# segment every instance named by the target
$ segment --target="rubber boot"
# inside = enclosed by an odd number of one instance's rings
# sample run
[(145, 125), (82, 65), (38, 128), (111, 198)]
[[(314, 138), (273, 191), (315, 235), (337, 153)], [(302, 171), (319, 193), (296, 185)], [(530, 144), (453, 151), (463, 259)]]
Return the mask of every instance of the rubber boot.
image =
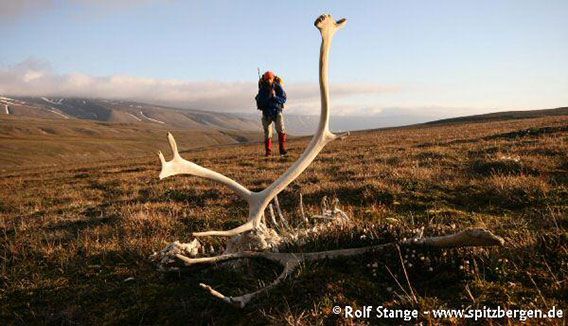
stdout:
[(281, 156), (283, 156), (287, 155), (286, 144), (287, 138), (287, 134), (285, 133), (278, 133), (279, 147), (279, 151)]
[(267, 157), (271, 155), (272, 153), (272, 140), (270, 137), (269, 139), (265, 139), (265, 157)]

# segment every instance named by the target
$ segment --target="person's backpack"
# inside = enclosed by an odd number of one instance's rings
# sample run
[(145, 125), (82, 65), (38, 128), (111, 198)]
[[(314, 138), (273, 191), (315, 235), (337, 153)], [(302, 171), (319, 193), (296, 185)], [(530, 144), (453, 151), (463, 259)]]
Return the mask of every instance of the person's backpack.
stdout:
[[(257, 95), (255, 97), (256, 107), (257, 105), (257, 110), (263, 110), (259, 101), (259, 93), (257, 93)], [(261, 77), (258, 82), (258, 86), (259, 92), (262, 86), (262, 77)]]
[(256, 104), (257, 110), (262, 110), (262, 109), (258, 100), (258, 93), (255, 97)]

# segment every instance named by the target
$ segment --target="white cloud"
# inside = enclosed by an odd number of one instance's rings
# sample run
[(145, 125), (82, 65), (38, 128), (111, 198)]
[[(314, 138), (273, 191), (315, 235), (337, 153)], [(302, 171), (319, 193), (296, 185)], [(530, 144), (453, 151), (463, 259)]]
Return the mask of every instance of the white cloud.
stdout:
[[(203, 110), (233, 112), (250, 112), (255, 109), (254, 97), (257, 91), (256, 81), (242, 82), (193, 81), (147, 78), (119, 75), (99, 77), (79, 73), (63, 74), (56, 74), (47, 63), (33, 59), (29, 59), (16, 65), (0, 68), (0, 94), (18, 96), (52, 96), (101, 98), (130, 100)], [(349, 100), (359, 97), (399, 91), (398, 87), (367, 83), (342, 83), (331, 85), (330, 90), (335, 102), (333, 111), (340, 115), (380, 113), (380, 108), (369, 109), (365, 104), (357, 105), (351, 104)], [(320, 104), (319, 85), (310, 83), (288, 83), (285, 87), (288, 97), (287, 110), (292, 113), (305, 114), (318, 114)]]

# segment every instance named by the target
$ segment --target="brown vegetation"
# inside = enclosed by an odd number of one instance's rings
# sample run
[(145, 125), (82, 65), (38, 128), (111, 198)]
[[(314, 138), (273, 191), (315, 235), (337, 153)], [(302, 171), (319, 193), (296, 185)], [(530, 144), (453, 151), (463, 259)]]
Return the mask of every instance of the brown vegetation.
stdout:
[(36, 168), (50, 166), (59, 166), (71, 163), (83, 164), (89, 162), (104, 160), (126, 160), (135, 157), (147, 156), (156, 152), (156, 148), (163, 142), (163, 135), (169, 130), (185, 138), (187, 148), (193, 148), (218, 145), (224, 145), (257, 141), (261, 138), (260, 126), (254, 131), (221, 130), (217, 128), (205, 126), (188, 128), (176, 128), (171, 125), (166, 125), (143, 123), (113, 123), (74, 119), (70, 120), (60, 119), (45, 119), (0, 115), (0, 171), (5, 171), (18, 167)]
[[(205, 295), (197, 282), (207, 283), (230, 295), (252, 290), (249, 280), (270, 281), (279, 271), (272, 263), (252, 262), (235, 270), (219, 264), (219, 268), (161, 275), (148, 260), (148, 256), (173, 240), (189, 240), (191, 232), (240, 226), (247, 214), (247, 205), (229, 190), (196, 177), (180, 177), (158, 181), (160, 165), (157, 156), (125, 158), (129, 150), (125, 147), (120, 159), (83, 165), (64, 165), (42, 169), (33, 168), (5, 171), (0, 183), (0, 242), (1, 246), (0, 319), (20, 323), (35, 321), (62, 324), (85, 323), (184, 323), (195, 321), (218, 323), (290, 323), (343, 322), (330, 311), (334, 305), (368, 305), (426, 309), (448, 307), (498, 305), (504, 308), (567, 308), (568, 278), (568, 177), (568, 116), (507, 121), (412, 127), (356, 133), (345, 140), (329, 144), (306, 172), (278, 197), (286, 214), (295, 220), (300, 192), (307, 209), (315, 213), (323, 196), (337, 197), (345, 211), (356, 220), (355, 226), (289, 249), (304, 251), (348, 248), (381, 243), (412, 236), (424, 228), (424, 235), (437, 235), (468, 227), (485, 227), (506, 239), (505, 247), (488, 249), (418, 250), (401, 253), (413, 290), (408, 289), (398, 254), (375, 255), (304, 265), (296, 276), (241, 311), (222, 304)], [(291, 157), (262, 159), (260, 145), (242, 145), (185, 151), (182, 155), (203, 166), (214, 169), (254, 189), (265, 187), (295, 161), (306, 145), (307, 138), (291, 141)], [(210, 239), (208, 245), (221, 247), (221, 239)], [(155, 150), (169, 151), (165, 140)], [(179, 144), (188, 144), (184, 137), (176, 134)]]

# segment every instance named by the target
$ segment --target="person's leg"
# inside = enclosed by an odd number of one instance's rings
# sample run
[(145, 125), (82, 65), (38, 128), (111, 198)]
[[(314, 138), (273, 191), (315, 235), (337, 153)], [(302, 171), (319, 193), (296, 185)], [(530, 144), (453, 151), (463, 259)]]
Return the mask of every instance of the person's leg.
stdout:
[(262, 119), (262, 123), (264, 131), (264, 138), (265, 152), (265, 156), (270, 156), (272, 151), (272, 123), (271, 119), (267, 117), (263, 114)]
[(287, 139), (287, 135), (285, 131), (284, 120), (283, 114), (279, 113), (276, 117), (275, 126), (276, 124), (276, 129), (278, 133), (279, 147), (280, 155), (285, 155), (287, 154), (286, 145)]

